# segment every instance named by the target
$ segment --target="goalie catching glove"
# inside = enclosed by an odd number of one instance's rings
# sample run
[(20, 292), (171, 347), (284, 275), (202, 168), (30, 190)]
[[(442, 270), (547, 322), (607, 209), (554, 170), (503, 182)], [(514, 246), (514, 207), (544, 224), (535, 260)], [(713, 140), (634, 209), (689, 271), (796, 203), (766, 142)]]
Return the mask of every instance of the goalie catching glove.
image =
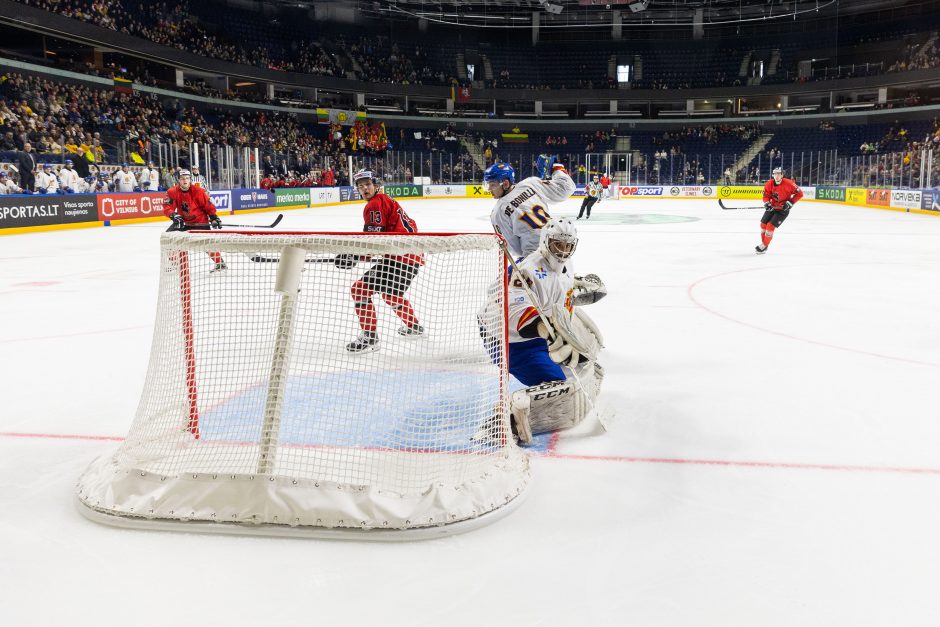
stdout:
[(577, 306), (582, 306), (595, 303), (607, 295), (607, 288), (598, 275), (592, 273), (587, 275), (574, 277), (574, 292), (572, 298), (572, 303)]

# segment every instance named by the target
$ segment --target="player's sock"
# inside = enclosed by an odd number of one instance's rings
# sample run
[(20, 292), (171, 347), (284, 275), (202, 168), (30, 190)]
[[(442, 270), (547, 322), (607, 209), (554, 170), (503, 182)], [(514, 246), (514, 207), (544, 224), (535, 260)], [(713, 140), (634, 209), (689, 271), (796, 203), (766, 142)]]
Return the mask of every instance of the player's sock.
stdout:
[(765, 235), (763, 239), (763, 242), (765, 249), (768, 247), (771, 242), (775, 228), (773, 224), (766, 224)]
[(413, 309), (409, 301), (402, 296), (398, 296), (383, 294), (383, 298), (386, 302), (392, 308), (405, 326), (409, 328), (417, 324), (417, 319)]
[(356, 313), (359, 319), (359, 323), (362, 330), (367, 333), (375, 333), (376, 327), (376, 311), (370, 299), (365, 301), (356, 301), (354, 304)]

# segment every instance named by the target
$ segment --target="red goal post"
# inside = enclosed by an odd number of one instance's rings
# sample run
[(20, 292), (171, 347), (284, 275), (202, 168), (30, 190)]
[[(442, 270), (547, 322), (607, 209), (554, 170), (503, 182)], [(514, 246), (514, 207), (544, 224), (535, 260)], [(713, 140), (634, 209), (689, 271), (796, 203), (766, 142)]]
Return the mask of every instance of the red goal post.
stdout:
[[(498, 235), (445, 233), (397, 234), (224, 231), (165, 233), (161, 239), (160, 287), (150, 363), (137, 414), (123, 443), (91, 464), (78, 481), (80, 511), (96, 521), (122, 526), (203, 531), (391, 539), (433, 536), (474, 528), (506, 513), (521, 501), (530, 475), (527, 455), (515, 445), (509, 429), (506, 351), (506, 263)], [(404, 293), (427, 332), (417, 338), (398, 334), (401, 322), (380, 294), (373, 295), (380, 349), (367, 354), (351, 354), (345, 347), (360, 331), (350, 288), (378, 259), (416, 255), (424, 262)], [(331, 263), (336, 255), (354, 255), (363, 261), (350, 269)], [(212, 273), (214, 252), (221, 253), (228, 269)]]

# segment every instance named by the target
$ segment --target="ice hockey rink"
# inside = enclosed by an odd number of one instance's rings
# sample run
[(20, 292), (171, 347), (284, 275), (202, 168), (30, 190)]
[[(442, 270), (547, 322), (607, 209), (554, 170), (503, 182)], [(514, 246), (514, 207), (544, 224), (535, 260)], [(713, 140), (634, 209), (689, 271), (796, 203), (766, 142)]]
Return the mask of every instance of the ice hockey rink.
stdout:
[[(602, 276), (611, 295), (588, 309), (605, 334), (603, 403), (617, 411), (606, 434), (592, 418), (533, 450), (533, 482), (524, 503), (508, 517), (466, 534), (420, 542), (386, 543), (290, 539), (123, 530), (94, 524), (77, 513), (74, 485), (83, 468), (125, 436), (145, 382), (157, 293), (160, 223), (0, 237), (0, 378), (3, 394), (0, 422), (0, 626), (313, 625), (663, 625), (779, 626), (936, 625), (940, 614), (940, 324), (940, 218), (806, 201), (797, 205), (764, 257), (756, 255), (759, 211), (724, 211), (712, 200), (608, 200), (596, 206), (590, 221), (581, 220), (575, 268)], [(488, 231), (489, 201), (401, 200), (422, 231)], [(283, 228), (359, 231), (361, 204), (286, 212)], [(581, 201), (569, 200), (552, 214), (575, 216)], [(239, 215), (238, 222), (266, 223), (274, 214)]]

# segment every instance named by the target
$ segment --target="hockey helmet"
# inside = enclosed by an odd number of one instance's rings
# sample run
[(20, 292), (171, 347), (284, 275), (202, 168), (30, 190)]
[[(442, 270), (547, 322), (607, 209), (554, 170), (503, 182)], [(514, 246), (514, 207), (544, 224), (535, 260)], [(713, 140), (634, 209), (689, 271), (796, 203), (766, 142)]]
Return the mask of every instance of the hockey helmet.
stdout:
[(73, 165), (73, 161), (71, 159), (67, 159), (64, 161), (64, 165), (67, 167), (69, 167)]
[(182, 178), (183, 176), (190, 177), (191, 177), (191, 173), (189, 170), (181, 169), (178, 174), (178, 178)]
[(772, 170), (772, 175), (774, 176), (778, 175), (783, 176), (784, 174), (782, 167), (778, 166)]
[(598, 180), (599, 182), (599, 176), (596, 174), (594, 174), (593, 177), (593, 181), (597, 182)]
[(548, 261), (555, 271), (559, 271), (576, 251), (578, 240), (578, 234), (574, 223), (568, 218), (553, 218), (542, 227), (540, 236), (539, 249), (540, 254)]
[(484, 171), (483, 180), (484, 185), (488, 185), (492, 182), (497, 182), (501, 183), (504, 180), (508, 180), (511, 185), (515, 184), (515, 174), (514, 170), (508, 163), (498, 162), (492, 165)]
[(43, 165), (43, 170), (53, 170), (54, 168), (53, 164), (49, 163), (47, 163)]
[(375, 175), (371, 170), (365, 169), (361, 169), (353, 175), (353, 186), (357, 185), (360, 180), (371, 180), (374, 184), (378, 183), (377, 179)]
[(0, 178), (6, 177), (8, 176), (6, 171), (4, 170), (0, 170)]

